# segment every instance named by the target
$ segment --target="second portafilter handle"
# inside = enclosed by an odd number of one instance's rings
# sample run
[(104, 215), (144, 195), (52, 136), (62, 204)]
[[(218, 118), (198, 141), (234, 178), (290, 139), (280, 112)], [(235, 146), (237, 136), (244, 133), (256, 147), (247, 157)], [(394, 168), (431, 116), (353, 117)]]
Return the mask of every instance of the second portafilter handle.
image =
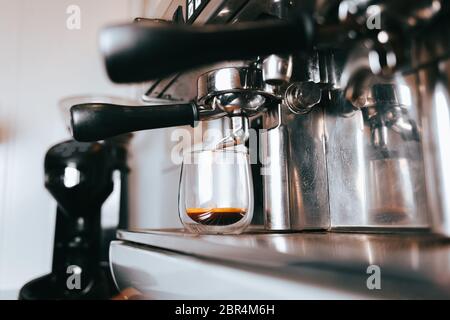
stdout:
[(106, 68), (110, 79), (117, 83), (126, 83), (141, 82), (155, 79), (196, 67), (226, 60), (236, 60), (249, 59), (259, 56), (282, 53), (290, 53), (300, 50), (304, 51), (311, 48), (314, 35), (312, 17), (302, 14), (289, 21), (275, 19), (226, 25), (210, 25), (198, 26), (144, 21), (137, 23), (113, 26), (103, 29), (100, 35), (100, 48), (105, 60)]

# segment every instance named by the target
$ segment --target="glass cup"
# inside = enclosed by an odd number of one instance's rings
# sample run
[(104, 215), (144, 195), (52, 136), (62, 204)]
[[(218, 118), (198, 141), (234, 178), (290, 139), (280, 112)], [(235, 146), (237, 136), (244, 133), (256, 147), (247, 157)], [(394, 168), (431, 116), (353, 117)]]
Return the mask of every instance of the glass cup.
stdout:
[(194, 233), (217, 234), (239, 234), (250, 224), (253, 214), (253, 189), (248, 151), (235, 148), (230, 149), (208, 150), (202, 150), (189, 152), (184, 155), (179, 188), (179, 213), (181, 221), (187, 230)]

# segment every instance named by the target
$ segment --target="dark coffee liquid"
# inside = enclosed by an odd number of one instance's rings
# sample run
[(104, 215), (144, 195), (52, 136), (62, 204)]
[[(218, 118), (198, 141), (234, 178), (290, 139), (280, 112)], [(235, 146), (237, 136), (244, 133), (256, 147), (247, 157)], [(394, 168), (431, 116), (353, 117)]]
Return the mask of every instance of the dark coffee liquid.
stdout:
[(230, 225), (236, 223), (242, 219), (246, 215), (246, 210), (239, 208), (189, 208), (185, 210), (187, 214), (191, 219), (200, 224), (205, 225), (223, 226)]

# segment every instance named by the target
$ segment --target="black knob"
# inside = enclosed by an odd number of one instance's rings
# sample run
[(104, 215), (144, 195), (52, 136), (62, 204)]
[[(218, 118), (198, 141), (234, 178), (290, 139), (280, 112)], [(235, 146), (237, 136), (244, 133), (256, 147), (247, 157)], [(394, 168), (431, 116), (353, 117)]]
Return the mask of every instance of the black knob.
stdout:
[(198, 119), (198, 115), (197, 106), (193, 103), (156, 106), (122, 106), (110, 104), (94, 103), (88, 103), (73, 106), (70, 111), (71, 117), (72, 132), (74, 139), (78, 141), (89, 142), (107, 139), (118, 135), (135, 131), (185, 125), (189, 125), (193, 126)]
[(313, 24), (311, 18), (307, 16), (301, 16), (293, 23), (281, 20), (266, 20), (257, 22), (239, 23), (228, 25), (209, 25), (201, 26), (146, 22), (108, 27), (100, 33), (100, 47), (105, 60), (107, 72), (111, 80), (117, 83), (129, 83), (147, 81), (199, 66), (226, 60), (247, 59), (260, 55), (295, 52), (297, 50), (307, 50), (311, 47), (313, 38)]

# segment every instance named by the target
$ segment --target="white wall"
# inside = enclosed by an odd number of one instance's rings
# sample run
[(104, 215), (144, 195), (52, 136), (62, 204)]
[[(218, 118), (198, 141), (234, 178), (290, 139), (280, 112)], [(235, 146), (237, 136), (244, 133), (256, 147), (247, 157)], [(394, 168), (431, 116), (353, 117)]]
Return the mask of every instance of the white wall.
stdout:
[[(43, 186), (43, 160), (46, 150), (52, 145), (70, 137), (64, 128), (56, 101), (66, 96), (90, 93), (97, 93), (131, 97), (136, 95), (136, 90), (128, 86), (118, 86), (110, 84), (104, 72), (96, 41), (98, 29), (108, 23), (128, 20), (145, 8), (141, 0), (0, 0), (0, 290), (19, 289), (26, 281), (50, 271), (53, 237), (55, 204)], [(137, 203), (132, 209), (140, 215), (164, 214), (157, 203), (155, 211), (151, 201), (162, 203), (167, 202), (158, 192), (169, 192), (167, 200), (176, 197), (176, 190), (165, 190), (164, 181), (176, 183), (178, 173), (159, 173), (154, 170), (164, 170), (167, 131), (162, 130), (155, 133), (138, 134), (133, 145), (146, 149), (142, 153), (135, 150), (132, 162), (143, 168), (134, 168), (133, 179), (137, 185), (133, 187)], [(73, 3), (81, 8), (81, 30), (68, 30), (66, 26), (66, 8)], [(176, 210), (170, 214), (171, 218), (134, 219), (135, 223), (141, 221), (145, 227), (157, 227), (176, 223)], [(174, 202), (170, 210), (177, 207)]]

